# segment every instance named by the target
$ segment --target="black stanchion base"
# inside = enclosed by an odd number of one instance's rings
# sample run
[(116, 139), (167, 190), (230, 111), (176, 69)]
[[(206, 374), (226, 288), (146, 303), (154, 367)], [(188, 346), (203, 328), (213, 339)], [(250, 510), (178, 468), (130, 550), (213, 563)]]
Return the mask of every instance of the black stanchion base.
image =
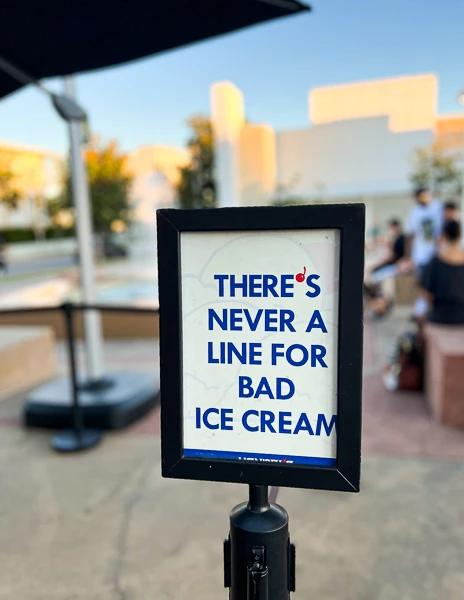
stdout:
[[(86, 385), (86, 381), (79, 381), (79, 402), (82, 412), (85, 427), (103, 430), (114, 430), (126, 427), (147, 414), (159, 403), (159, 378), (156, 374), (128, 371), (120, 371), (106, 373), (104, 378), (105, 386)], [(69, 378), (63, 377), (45, 384), (35, 389), (27, 398), (24, 408), (24, 421), (26, 426), (60, 430), (72, 428), (72, 402), (71, 383)], [(111, 381), (112, 385), (107, 385), (107, 381)]]
[(260, 485), (249, 485), (250, 494), (248, 503), (240, 503), (231, 511), (229, 536), (224, 545), (224, 584), (229, 590), (229, 600), (290, 600), (290, 592), (295, 591), (295, 547), (290, 542), (288, 526), (288, 514), (282, 507), (268, 502), (268, 487)]
[(103, 435), (101, 431), (97, 430), (83, 430), (78, 434), (72, 430), (66, 430), (58, 433), (51, 440), (51, 445), (53, 449), (59, 452), (75, 452), (85, 450), (95, 446), (101, 442)]

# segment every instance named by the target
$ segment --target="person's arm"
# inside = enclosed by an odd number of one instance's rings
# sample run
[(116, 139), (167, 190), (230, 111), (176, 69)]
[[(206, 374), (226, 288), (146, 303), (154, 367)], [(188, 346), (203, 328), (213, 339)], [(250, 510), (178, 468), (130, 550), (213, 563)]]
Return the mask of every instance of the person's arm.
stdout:
[(412, 249), (413, 245), (415, 236), (414, 234), (406, 234), (405, 239), (405, 258), (411, 259)]
[(442, 234), (443, 229), (445, 224), (445, 218), (444, 207), (443, 203), (440, 202), (437, 207), (437, 212), (436, 223), (437, 231), (436, 233), (437, 237), (436, 241), (438, 244), (438, 240)]
[(433, 289), (434, 291), (434, 266), (431, 262), (425, 269), (421, 280), (419, 293), (415, 303), (414, 312), (414, 316), (420, 321), (425, 321), (428, 314), (433, 306), (434, 298)]
[(414, 264), (413, 264), (411, 259), (405, 257), (396, 262), (395, 265), (397, 269), (398, 274), (409, 274), (413, 272), (414, 270)]
[(422, 322), (425, 321), (427, 316), (431, 309), (433, 305), (433, 296), (426, 290), (420, 288), (419, 294), (416, 300), (414, 308), (414, 315), (418, 321)]

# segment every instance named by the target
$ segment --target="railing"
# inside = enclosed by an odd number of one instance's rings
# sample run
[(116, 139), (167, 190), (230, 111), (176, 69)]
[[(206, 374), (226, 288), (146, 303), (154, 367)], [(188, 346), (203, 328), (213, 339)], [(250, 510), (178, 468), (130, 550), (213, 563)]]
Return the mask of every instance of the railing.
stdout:
[(72, 406), (72, 428), (75, 438), (82, 441), (85, 436), (83, 413), (82, 408), (79, 402), (79, 391), (104, 389), (107, 384), (105, 380), (95, 381), (90, 381), (84, 384), (79, 385), (76, 358), (75, 344), (74, 317), (76, 312), (90, 310), (113, 312), (149, 314), (158, 314), (160, 309), (142, 307), (65, 302), (59, 305), (32, 307), (4, 308), (0, 309), (0, 316), (6, 315), (60, 311), (64, 317), (69, 371), (71, 382)]
[[(84, 423), (82, 411), (79, 401), (79, 391), (89, 389), (89, 386), (94, 386), (93, 389), (98, 389), (99, 382), (90, 382), (83, 386), (79, 386), (76, 361), (74, 326), (74, 315), (75, 311), (95, 310), (112, 312), (143, 313), (159, 314), (159, 309), (129, 306), (92, 304), (66, 302), (59, 305), (36, 307), (26, 307), (20, 308), (0, 309), (0, 316), (4, 315), (37, 312), (44, 312), (61, 311), (65, 321), (69, 369), (71, 379), (72, 401), (72, 422), (74, 434), (78, 438), (82, 438), (84, 431)], [(271, 487), (270, 492), (270, 502), (276, 502), (279, 487)]]

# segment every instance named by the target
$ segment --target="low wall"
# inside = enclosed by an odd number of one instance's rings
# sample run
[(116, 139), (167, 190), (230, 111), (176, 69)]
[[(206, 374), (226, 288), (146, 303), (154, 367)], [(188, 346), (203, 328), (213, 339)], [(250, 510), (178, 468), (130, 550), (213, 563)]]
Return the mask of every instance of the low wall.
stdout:
[(55, 376), (57, 372), (54, 335), (52, 329), (41, 327), (27, 328), (25, 327), (0, 327), (0, 400), (8, 396), (40, 383)]
[(70, 256), (74, 254), (77, 248), (77, 244), (75, 238), (67, 238), (56, 240), (40, 240), (28, 242), (20, 242), (7, 245), (7, 258), (9, 262), (18, 262), (26, 260), (67, 255)]
[(456, 427), (464, 427), (464, 397), (462, 391), (464, 387), (464, 326), (441, 325), (429, 323), (425, 326), (426, 354), (425, 389), (427, 403), (436, 420), (440, 423)]
[[(101, 313), (104, 338), (110, 339), (120, 338), (124, 339), (135, 338), (159, 338), (159, 315), (155, 313), (132, 313), (103, 311)], [(63, 314), (58, 310), (51, 312), (28, 313), (18, 314), (0, 315), (0, 325), (37, 326), (47, 326), (53, 328), (57, 338), (61, 339), (65, 338), (65, 328)], [(80, 340), (83, 336), (82, 311), (76, 311), (74, 323), (76, 336)]]

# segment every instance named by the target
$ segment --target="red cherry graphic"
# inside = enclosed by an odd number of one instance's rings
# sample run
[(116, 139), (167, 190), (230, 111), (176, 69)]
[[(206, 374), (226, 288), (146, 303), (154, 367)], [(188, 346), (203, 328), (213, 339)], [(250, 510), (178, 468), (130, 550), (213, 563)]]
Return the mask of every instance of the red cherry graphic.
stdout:
[(286, 463), (287, 462), (286, 459), (282, 459), (284, 460), (281, 462)]
[(304, 267), (304, 271), (302, 273), (298, 273), (295, 277), (296, 281), (302, 283), (300, 282), (304, 282), (305, 278), (306, 271), (306, 267)]

